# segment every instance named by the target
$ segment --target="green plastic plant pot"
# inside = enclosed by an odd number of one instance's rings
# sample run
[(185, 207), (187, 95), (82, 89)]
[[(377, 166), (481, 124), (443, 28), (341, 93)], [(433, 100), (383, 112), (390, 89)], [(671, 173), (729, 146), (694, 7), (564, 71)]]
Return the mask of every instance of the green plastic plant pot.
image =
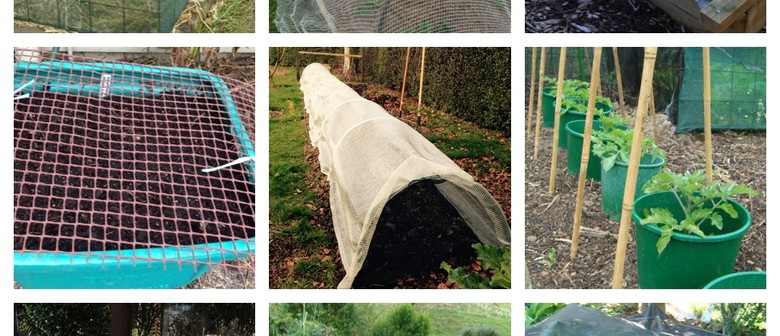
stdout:
[(656, 245), (661, 233), (660, 229), (654, 225), (643, 225), (639, 224), (644, 212), (652, 208), (668, 208), (679, 222), (685, 215), (672, 191), (645, 195), (636, 200), (632, 215), (635, 225), (635, 234), (639, 288), (698, 289), (702, 288), (713, 280), (733, 272), (742, 239), (751, 225), (751, 217), (748, 211), (740, 204), (732, 200), (728, 200), (738, 213), (738, 218), (732, 218), (723, 212), (723, 230), (718, 230), (705, 221), (700, 227), (707, 237), (703, 238), (698, 236), (675, 232), (663, 253), (659, 256)]
[(551, 86), (543, 88), (542, 93), (542, 101), (543, 123), (543, 127), (550, 128), (554, 127), (554, 103), (556, 99), (556, 96), (550, 93), (557, 87)]
[[(566, 149), (568, 145), (567, 144), (567, 138), (565, 129), (565, 125), (572, 121), (579, 120), (585, 120), (586, 116), (586, 111), (576, 111), (572, 109), (565, 113), (560, 116), (560, 122), (561, 128), (559, 132), (558, 144), (559, 148)], [(612, 111), (612, 106), (608, 104), (598, 102), (594, 105), (597, 110), (600, 109), (603, 111), (603, 115), (609, 115)], [(598, 119), (599, 115), (594, 115), (594, 120)]]
[(712, 281), (703, 288), (706, 289), (766, 289), (766, 272), (756, 271), (750, 272), (741, 272), (729, 274), (718, 278)]
[[(585, 120), (575, 120), (566, 124), (567, 140), (568, 145), (567, 154), (567, 170), (569, 174), (577, 176), (580, 170), (584, 137)], [(597, 181), (601, 181), (601, 172), (600, 157), (593, 155), (593, 142), (591, 142), (588, 164), (586, 174), (586, 178)], [(594, 132), (601, 129), (601, 122), (594, 119), (592, 128)]]
[[(599, 167), (601, 174), (601, 194), (602, 212), (606, 213), (612, 220), (620, 220), (628, 166), (626, 163), (616, 161), (614, 165), (609, 171), (605, 171), (601, 165)], [(644, 195), (642, 188), (646, 182), (650, 180), (661, 171), (666, 162), (664, 158), (658, 157), (653, 160), (652, 155), (645, 155), (640, 162), (635, 191), (635, 200)]]

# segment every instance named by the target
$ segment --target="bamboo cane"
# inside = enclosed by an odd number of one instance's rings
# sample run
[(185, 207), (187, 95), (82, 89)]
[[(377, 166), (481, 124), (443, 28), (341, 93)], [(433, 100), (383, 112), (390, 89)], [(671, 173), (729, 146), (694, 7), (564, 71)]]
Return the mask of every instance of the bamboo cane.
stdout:
[(712, 153), (711, 130), (711, 85), (710, 62), (710, 47), (704, 47), (702, 52), (703, 58), (703, 76), (704, 86), (703, 90), (704, 110), (704, 126), (705, 158), (706, 164), (705, 166), (706, 180), (708, 184), (712, 182)]
[(633, 207), (639, 163), (642, 154), (641, 150), (643, 139), (643, 128), (648, 108), (654, 69), (657, 53), (657, 47), (645, 48), (644, 64), (643, 68), (639, 99), (635, 119), (631, 151), (628, 164), (628, 170), (625, 184), (620, 225), (617, 244), (612, 285), (613, 290), (622, 288), (622, 284), (624, 273), (624, 267), (629, 231), (629, 225), (631, 221), (631, 214)]
[(615, 64), (616, 72), (616, 76), (618, 88), (619, 99), (622, 117), (627, 117), (627, 113), (625, 108), (624, 95), (622, 83), (621, 71), (620, 66), (618, 55), (618, 48), (613, 46), (613, 56)]
[(533, 46), (532, 51), (531, 74), (531, 80), (529, 94), (529, 105), (527, 115), (527, 121), (526, 134), (530, 136), (531, 126), (533, 119), (534, 95), (536, 66), (537, 48)]
[(423, 47), (422, 59), (420, 61), (420, 90), (418, 94), (417, 95), (417, 109), (419, 110), (422, 105), (422, 91), (423, 79), (425, 76), (425, 47)]
[(543, 91), (545, 60), (546, 47), (542, 47), (541, 50), (539, 72), (539, 80), (537, 101), (536, 114), (535, 134), (533, 159), (536, 160), (538, 156), (538, 152), (541, 129), (542, 121), (542, 103), (541, 103)]
[(554, 193), (556, 178), (558, 151), (558, 136), (560, 129), (560, 118), (561, 106), (563, 91), (565, 66), (566, 54), (566, 47), (560, 47), (559, 64), (556, 101), (555, 105), (554, 126), (553, 136), (552, 153), (550, 176), (549, 195), (552, 197)]
[(600, 86), (600, 66), (602, 51), (602, 47), (596, 47), (594, 50), (593, 65), (591, 75), (590, 89), (583, 135), (583, 143), (578, 185), (573, 228), (571, 251), (570, 255), (573, 260), (576, 257), (578, 249), (582, 214), (587, 170), (589, 160), (591, 137), (594, 115), (596, 95), (596, 88)]
[(407, 47), (406, 57), (404, 71), (403, 75), (402, 88), (400, 99), (399, 116), (399, 117), (402, 115), (403, 111), (403, 107), (405, 95), (405, 90), (406, 82), (408, 74), (408, 68), (410, 57), (411, 51), (411, 47)]
[(650, 111), (652, 120), (653, 128), (653, 135), (654, 139), (658, 140), (656, 114), (656, 109), (654, 101), (654, 90), (651, 85), (650, 100)]

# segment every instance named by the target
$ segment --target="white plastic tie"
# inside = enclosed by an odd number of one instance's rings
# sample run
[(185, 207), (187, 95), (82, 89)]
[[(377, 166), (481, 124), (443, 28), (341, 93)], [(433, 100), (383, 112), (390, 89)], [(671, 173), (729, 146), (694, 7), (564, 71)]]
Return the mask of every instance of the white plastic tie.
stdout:
[(208, 173), (223, 169), (228, 167), (246, 162), (251, 160), (255, 160), (254, 156), (248, 156), (246, 157), (242, 157), (231, 162), (217, 167), (211, 168), (206, 168), (202, 169), (202, 172)]
[(14, 97), (13, 99), (16, 100), (27, 98), (31, 97), (30, 96), (30, 95), (26, 93), (20, 96), (16, 96), (16, 94), (20, 93), (23, 89), (35, 83), (35, 80), (31, 80), (13, 91)]

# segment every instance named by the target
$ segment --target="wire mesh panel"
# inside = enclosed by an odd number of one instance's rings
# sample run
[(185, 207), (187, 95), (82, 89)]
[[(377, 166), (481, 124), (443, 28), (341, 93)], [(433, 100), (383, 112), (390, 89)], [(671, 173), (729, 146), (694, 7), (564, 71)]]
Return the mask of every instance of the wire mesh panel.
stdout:
[(275, 21), (278, 31), (288, 33), (294, 32), (305, 33), (325, 32), (336, 33), (510, 33), (510, 2), (505, 0), (429, 0), (407, 1), (381, 0), (285, 0), (278, 1)]
[[(766, 129), (766, 48), (711, 48), (711, 108), (713, 129)], [(703, 93), (702, 48), (684, 48), (685, 66), (683, 81), (679, 97), (678, 132), (685, 132), (703, 128)]]
[[(183, 269), (181, 265), (193, 265), (185, 274), (191, 281), (193, 271), (202, 273), (214, 264), (249, 256), (253, 253), (255, 232), (253, 175), (254, 137), (254, 88), (250, 85), (198, 70), (142, 66), (117, 62), (110, 63), (69, 56), (68, 62), (52, 60), (54, 55), (40, 51), (18, 50), (15, 66), (14, 157), (14, 244), (17, 281), (24, 276), (25, 267), (40, 267), (43, 260), (56, 260), (54, 267), (67, 268), (89, 264), (110, 270), (142, 265), (147, 269)], [(214, 170), (208, 168), (221, 166), (232, 162), (236, 164)]]
[(170, 32), (187, 4), (189, 0), (14, 0), (14, 14), (16, 19), (33, 22), (71, 31), (80, 32), (118, 33), (123, 32), (141, 33), (146, 32), (158, 32), (165, 33)]

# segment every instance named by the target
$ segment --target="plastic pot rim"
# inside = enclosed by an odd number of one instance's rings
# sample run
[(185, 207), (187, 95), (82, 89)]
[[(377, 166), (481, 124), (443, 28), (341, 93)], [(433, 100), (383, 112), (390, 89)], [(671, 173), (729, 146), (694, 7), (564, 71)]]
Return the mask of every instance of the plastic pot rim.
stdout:
[[(580, 123), (584, 124), (586, 120), (573, 120), (567, 123), (566, 122), (565, 128), (568, 134), (570, 134), (579, 138), (584, 138), (584, 133), (572, 130), (570, 126), (575, 123)], [(601, 121), (595, 119), (594, 118), (593, 123), (594, 129), (596, 123), (601, 124)]]
[[(676, 240), (695, 243), (715, 243), (732, 240), (742, 237), (750, 227), (752, 223), (752, 217), (749, 211), (741, 204), (729, 198), (728, 202), (732, 204), (738, 213), (744, 212), (746, 215), (745, 224), (737, 230), (725, 233), (710, 235), (703, 238), (695, 235), (673, 231), (672, 240)], [(661, 231), (657, 225), (653, 224), (640, 224), (641, 219), (636, 211), (636, 206), (632, 210), (632, 218), (635, 224), (636, 229), (644, 229), (660, 237)], [(673, 193), (671, 192), (659, 192), (645, 195), (635, 200), (634, 205), (645, 198), (654, 197), (660, 194)]]
[[(737, 272), (728, 274), (717, 278), (711, 281), (702, 288), (705, 289), (712, 289), (712, 287), (722, 282), (727, 281), (733, 278), (741, 277), (745, 276), (762, 275), (766, 277), (766, 271), (746, 271), (744, 272)], [(750, 288), (743, 288), (746, 289), (752, 289)], [(738, 288), (733, 288), (736, 289)], [(754, 288), (757, 289), (759, 288)]]
[[(641, 163), (640, 161), (639, 167), (644, 168), (655, 168), (662, 167), (665, 165), (666, 161), (665, 157), (659, 156), (655, 158), (656, 162), (659, 158), (661, 162), (649, 163)], [(614, 165), (618, 166), (627, 167), (628, 165), (629, 164), (616, 160), (614, 164)], [(649, 154), (644, 154), (647, 155)]]

